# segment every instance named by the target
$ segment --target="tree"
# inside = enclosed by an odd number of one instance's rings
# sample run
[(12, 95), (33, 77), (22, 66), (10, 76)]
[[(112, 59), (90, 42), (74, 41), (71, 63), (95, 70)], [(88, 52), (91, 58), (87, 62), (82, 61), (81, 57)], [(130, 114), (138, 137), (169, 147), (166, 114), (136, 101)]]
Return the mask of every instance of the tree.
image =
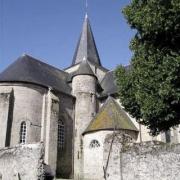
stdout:
[(133, 56), (131, 60), (131, 67), (127, 69), (121, 66), (117, 68), (116, 73), (117, 83), (119, 90), (119, 96), (122, 104), (127, 112), (137, 119), (137, 121), (149, 128), (152, 135), (156, 135), (161, 132), (169, 130), (169, 128), (176, 126), (180, 123), (180, 0), (132, 0), (131, 4), (126, 7), (123, 12), (127, 20), (131, 27), (136, 30), (136, 34), (130, 43), (130, 47), (133, 52)]

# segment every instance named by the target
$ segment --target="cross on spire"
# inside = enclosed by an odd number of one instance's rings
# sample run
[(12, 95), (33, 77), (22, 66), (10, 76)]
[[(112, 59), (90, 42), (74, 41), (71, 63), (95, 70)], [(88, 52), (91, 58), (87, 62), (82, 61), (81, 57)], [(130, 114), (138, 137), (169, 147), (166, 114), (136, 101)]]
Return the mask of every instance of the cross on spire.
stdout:
[(88, 0), (86, 0), (86, 15), (88, 15)]

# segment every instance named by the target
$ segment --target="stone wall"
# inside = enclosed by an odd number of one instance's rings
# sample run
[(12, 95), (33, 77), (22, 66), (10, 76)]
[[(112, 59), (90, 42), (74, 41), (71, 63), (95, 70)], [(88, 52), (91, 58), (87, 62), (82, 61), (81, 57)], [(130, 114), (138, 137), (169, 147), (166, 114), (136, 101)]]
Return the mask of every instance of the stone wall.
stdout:
[[(19, 138), (21, 123), (26, 121), (27, 133), (26, 143), (30, 144), (33, 143), (40, 142), (41, 130), (42, 108), (43, 100), (43, 96), (46, 91), (46, 89), (39, 86), (34, 85), (30, 84), (0, 84), (0, 95), (1, 93), (0, 100), (1, 100), (0, 107), (1, 112), (0, 119), (0, 128), (3, 124), (7, 125), (1, 128), (5, 131), (6, 129), (6, 139), (3, 135), (3, 140), (7, 139), (10, 143), (2, 144), (0, 147), (10, 146), (14, 146), (18, 144), (20, 140), (20, 136)], [(5, 98), (5, 94), (7, 94), (7, 95), (6, 100)], [(12, 96), (8, 96), (9, 93)], [(12, 114), (11, 116), (9, 115)]]
[[(122, 147), (120, 143), (113, 144), (112, 150), (108, 164), (107, 172), (106, 177), (107, 180), (113, 180), (117, 179), (122, 180), (180, 180), (180, 144), (174, 145), (165, 144), (158, 142), (154, 142), (150, 141), (152, 142), (148, 142), (141, 144), (134, 144), (128, 147)], [(106, 157), (106, 159), (104, 159), (104, 163), (108, 162)], [(108, 151), (108, 145), (105, 151)]]
[[(10, 109), (10, 104), (11, 94), (13, 93), (9, 92), (10, 93), (5, 92), (7, 93), (0, 93), (0, 127), (1, 131), (0, 142), (0, 148), (7, 146), (7, 143), (9, 146), (9, 143), (8, 138), (9, 140), (8, 127), (7, 129), (9, 122), (10, 120), (11, 122), (11, 119), (9, 115)], [(8, 144), (7, 142), (8, 140)]]
[(82, 149), (83, 143), (82, 134), (86, 129), (93, 118), (96, 112), (96, 84), (97, 86), (96, 78), (92, 76), (86, 75), (78, 75), (73, 78), (72, 85), (73, 95), (76, 97), (75, 110), (74, 133), (74, 178), (77, 179), (81, 179), (83, 176), (83, 153)]
[[(84, 150), (83, 163), (84, 168), (83, 170), (84, 176), (83, 180), (103, 180), (104, 178), (104, 169), (107, 167), (108, 174), (114, 173), (118, 176), (113, 176), (114, 180), (118, 179), (119, 180), (119, 176), (120, 172), (118, 171), (117, 167), (119, 167), (119, 160), (116, 161), (118, 157), (116, 156), (119, 155), (119, 151), (121, 150), (121, 134), (128, 134), (126, 135), (132, 142), (132, 138), (135, 137), (135, 132), (126, 130), (116, 131), (116, 136), (113, 138), (115, 139), (111, 138), (115, 135), (114, 134), (112, 130), (105, 130), (103, 131), (99, 131), (91, 133), (85, 135), (83, 141), (83, 152)], [(94, 146), (92, 149), (91, 144), (94, 140), (98, 142), (100, 146)], [(112, 139), (113, 139), (113, 144), (111, 149), (111, 145)], [(111, 151), (112, 148), (112, 151), (109, 158), (109, 151)], [(123, 140), (127, 140), (127, 138)], [(115, 165), (114, 162), (116, 160)]]
[(0, 175), (2, 175), (2, 179), (5, 180), (42, 180), (44, 179), (43, 160), (44, 156), (43, 145), (41, 144), (30, 144), (28, 145), (20, 145), (10, 148), (6, 148), (0, 149)]
[[(106, 136), (113, 133), (110, 131), (98, 131), (100, 132), (95, 132), (90, 134), (86, 134), (84, 137), (83, 144), (84, 158), (83, 166), (84, 164), (84, 178), (87, 179), (103, 179), (104, 174), (103, 173), (103, 157), (104, 141)], [(100, 146), (98, 147), (90, 148), (90, 145), (93, 140), (95, 140), (99, 142)]]
[[(0, 138), (0, 148), (8, 147), (14, 146), (20, 143), (20, 133), (21, 123), (24, 122), (26, 123), (26, 144), (31, 144), (40, 142), (44, 142), (45, 150), (45, 163), (51, 166), (53, 172), (67, 177), (71, 176), (72, 172), (72, 154), (73, 148), (72, 144), (73, 138), (73, 130), (74, 108), (74, 98), (55, 91), (49, 88), (49, 89), (36, 85), (32, 84), (20, 83), (0, 83)], [(65, 125), (65, 142), (64, 149), (57, 148), (58, 126), (58, 121), (59, 119), (63, 120)]]
[(60, 104), (59, 108), (60, 116), (59, 115), (60, 120), (64, 123), (65, 133), (64, 140), (64, 147), (62, 148), (58, 147), (57, 152), (57, 176), (59, 177), (68, 178), (72, 177), (72, 173), (73, 169), (72, 170), (73, 158), (73, 128), (74, 110), (74, 101), (75, 101), (72, 97), (61, 94), (56, 95), (59, 97), (59, 104)]

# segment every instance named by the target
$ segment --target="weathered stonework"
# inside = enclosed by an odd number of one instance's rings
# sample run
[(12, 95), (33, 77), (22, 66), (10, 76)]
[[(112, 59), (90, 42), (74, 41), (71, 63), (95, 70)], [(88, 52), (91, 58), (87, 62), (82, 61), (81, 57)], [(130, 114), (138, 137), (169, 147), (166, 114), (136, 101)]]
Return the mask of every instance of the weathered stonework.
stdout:
[(10, 92), (6, 92), (4, 93), (0, 93), (0, 120), (3, 119), (3, 121), (0, 121), (0, 127), (1, 131), (0, 140), (0, 147), (4, 147), (8, 144), (10, 143), (9, 140), (10, 139), (9, 136), (8, 125), (11, 125), (11, 121), (12, 121), (11, 117), (11, 113), (10, 113), (12, 105), (11, 107), (11, 99), (12, 93)]
[[(180, 163), (180, 145), (178, 144), (175, 145), (165, 144), (161, 142), (155, 142), (151, 141), (151, 142), (131, 144), (124, 146), (116, 141), (113, 145), (111, 150), (108, 164), (106, 180), (113, 180), (117, 179), (122, 180), (155, 180), (153, 179), (162, 180), (180, 180), (180, 171), (179, 173), (180, 166), (179, 161)], [(105, 149), (106, 156), (109, 151), (110, 144)], [(107, 157), (105, 160), (105, 162), (107, 161)]]
[(44, 159), (44, 149), (43, 144), (31, 144), (27, 145), (19, 145), (14, 147), (8, 148), (4, 148), (0, 149), (0, 174), (2, 175), (2, 179), (5, 180), (44, 180), (44, 169), (43, 165)]
[(73, 131), (74, 107), (74, 103), (75, 99), (71, 98), (71, 97), (60, 94), (58, 95), (60, 100), (59, 103), (59, 118), (64, 122), (65, 130), (65, 141), (64, 148), (62, 149), (58, 147), (57, 151), (57, 176), (59, 177), (68, 178), (72, 178), (73, 174), (72, 175), (73, 167)]
[[(28, 144), (36, 143), (40, 142), (44, 142), (45, 150), (45, 163), (51, 166), (51, 170), (53, 171), (53, 174), (59, 174), (67, 178), (72, 175), (72, 154), (73, 148), (72, 144), (73, 138), (73, 130), (74, 108), (74, 98), (66, 95), (59, 92), (55, 92), (43, 87), (32, 84), (14, 83), (4, 83), (0, 85), (0, 127), (1, 131), (0, 138), (0, 148), (8, 147), (8, 146), (12, 147), (20, 143), (20, 128), (22, 122), (26, 122), (27, 131), (26, 142)], [(57, 148), (58, 126), (58, 120), (61, 119), (65, 122), (65, 143), (63, 151)]]
[[(105, 175), (105, 171), (107, 171), (107, 174), (114, 172), (115, 171), (109, 171), (113, 165), (116, 169), (116, 166), (118, 162), (114, 165), (114, 157), (115, 155), (115, 160), (117, 155), (122, 146), (120, 139), (122, 134), (127, 134), (126, 136), (131, 140), (129, 141), (134, 141), (136, 140), (132, 138), (135, 137), (133, 132), (129, 131), (116, 131), (116, 132), (105, 130), (107, 131), (100, 131), (92, 133), (85, 135), (84, 140), (84, 179), (89, 180), (103, 180)], [(90, 148), (90, 145), (93, 140), (97, 140), (98, 141), (100, 146), (98, 147)], [(111, 146), (112, 138), (116, 133), (116, 137), (113, 140), (112, 148)], [(119, 178), (119, 172), (117, 176), (118, 177), (114, 177), (113, 176), (114, 180)], [(127, 142), (127, 138), (123, 140)], [(117, 171), (119, 170), (114, 170)]]
[(180, 144), (175, 145), (165, 144), (153, 142), (148, 142), (150, 143), (139, 144), (135, 144), (131, 147), (123, 152), (122, 155), (122, 177), (127, 179), (128, 180), (139, 180), (143, 179), (150, 180), (156, 179), (163, 180), (179, 180), (180, 178), (180, 170), (179, 172), (180, 166)]
[(77, 179), (82, 179), (83, 177), (83, 140), (82, 133), (84, 132), (91, 121), (96, 112), (96, 79), (94, 76), (84, 75), (78, 75), (73, 78), (72, 84), (73, 94), (76, 98), (75, 109), (74, 132), (74, 178)]
[[(7, 128), (11, 129), (11, 133), (7, 135), (10, 136), (10, 146), (14, 146), (18, 144), (19, 140), (20, 126), (23, 121), (26, 122), (27, 128), (27, 133), (28, 135), (26, 141), (28, 143), (33, 143), (40, 142), (41, 127), (42, 109), (43, 94), (44, 94), (46, 90), (45, 89), (38, 86), (33, 85), (19, 84), (10, 84), (2, 86), (1, 84), (0, 89), (0, 93), (4, 93), (13, 91), (13, 113), (13, 120), (12, 122), (8, 124)], [(4, 121), (4, 117), (0, 118), (0, 125)], [(4, 111), (0, 111), (3, 112), (2, 115), (4, 114), (5, 116), (6, 112)], [(1, 103), (6, 104), (3, 100)], [(9, 106), (11, 105), (10, 103)]]

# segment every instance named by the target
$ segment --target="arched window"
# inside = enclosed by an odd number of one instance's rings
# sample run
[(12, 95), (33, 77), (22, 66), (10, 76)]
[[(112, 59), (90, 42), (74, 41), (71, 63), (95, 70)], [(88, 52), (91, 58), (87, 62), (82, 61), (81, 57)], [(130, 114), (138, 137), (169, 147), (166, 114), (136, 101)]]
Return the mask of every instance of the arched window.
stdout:
[(64, 148), (65, 138), (65, 128), (64, 124), (62, 120), (59, 120), (58, 123), (58, 146), (61, 150), (62, 149)]
[(100, 143), (96, 140), (92, 140), (89, 146), (90, 149), (100, 147)]
[(20, 143), (26, 143), (26, 137), (27, 131), (26, 122), (23, 121), (21, 124), (20, 131)]

